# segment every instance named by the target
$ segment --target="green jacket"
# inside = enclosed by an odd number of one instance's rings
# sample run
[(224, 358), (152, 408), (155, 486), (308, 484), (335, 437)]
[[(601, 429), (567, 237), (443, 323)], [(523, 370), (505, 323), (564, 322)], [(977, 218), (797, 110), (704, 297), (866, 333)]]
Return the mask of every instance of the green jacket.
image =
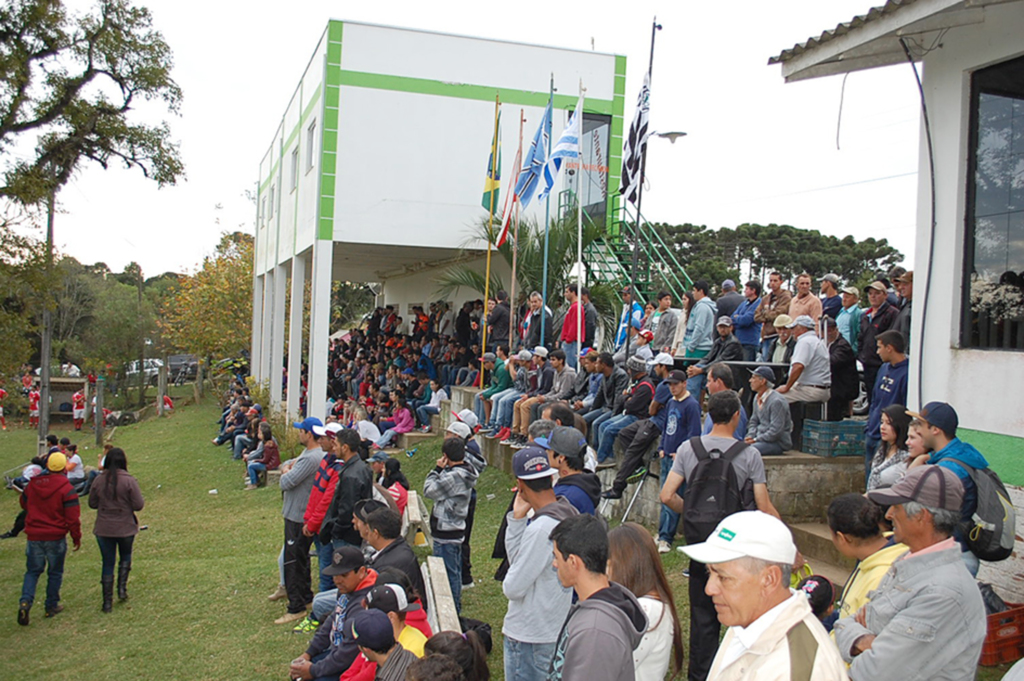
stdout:
[(512, 386), (512, 380), (504, 360), (497, 359), (492, 374), (490, 387), (483, 392), (482, 396), (488, 399), (499, 392), (503, 391)]

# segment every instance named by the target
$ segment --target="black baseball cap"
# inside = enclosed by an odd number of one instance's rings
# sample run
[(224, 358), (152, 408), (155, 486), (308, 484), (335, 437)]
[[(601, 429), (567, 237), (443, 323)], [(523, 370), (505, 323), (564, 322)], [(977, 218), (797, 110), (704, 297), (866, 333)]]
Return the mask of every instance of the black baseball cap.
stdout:
[(322, 570), (322, 574), (331, 576), (338, 575), (343, 575), (365, 566), (365, 556), (359, 548), (352, 546), (343, 546), (333, 552), (331, 565), (326, 567)]
[(676, 383), (685, 382), (688, 380), (685, 372), (680, 370), (673, 370), (665, 380), (670, 383)]

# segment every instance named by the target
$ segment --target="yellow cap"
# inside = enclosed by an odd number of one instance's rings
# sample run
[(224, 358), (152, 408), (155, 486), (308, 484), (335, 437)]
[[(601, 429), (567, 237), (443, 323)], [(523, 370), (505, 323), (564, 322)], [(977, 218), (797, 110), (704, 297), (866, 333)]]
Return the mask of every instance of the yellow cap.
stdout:
[(61, 472), (65, 471), (67, 464), (66, 456), (62, 453), (58, 452), (54, 452), (47, 457), (47, 467), (50, 472)]

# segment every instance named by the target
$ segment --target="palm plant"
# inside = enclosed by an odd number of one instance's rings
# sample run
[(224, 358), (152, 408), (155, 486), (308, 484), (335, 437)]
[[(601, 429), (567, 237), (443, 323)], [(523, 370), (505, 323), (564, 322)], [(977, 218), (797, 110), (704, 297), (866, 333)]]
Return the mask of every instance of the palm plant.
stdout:
[[(563, 297), (565, 287), (576, 280), (575, 273), (578, 229), (575, 214), (570, 214), (564, 218), (551, 221), (548, 233), (548, 306), (553, 310), (555, 333), (559, 330), (566, 308)], [(531, 291), (543, 291), (544, 253), (544, 231), (534, 218), (526, 218), (520, 223), (516, 269), (516, 300), (511, 302), (516, 306), (525, 301)], [(486, 275), (481, 266), (459, 263), (449, 267), (436, 278), (437, 294), (443, 298), (450, 297), (458, 288), (466, 288), (484, 294)], [(589, 284), (592, 301), (600, 314), (599, 328), (608, 329), (617, 322), (619, 301), (614, 286), (600, 281)], [(463, 250), (482, 241), (495, 244), (498, 232), (497, 224), (492, 231), (486, 216), (474, 225), (470, 236), (463, 245)], [(602, 237), (603, 231), (588, 221), (583, 226), (583, 250)], [(501, 257), (511, 269), (513, 257), (513, 243), (511, 238), (495, 250), (491, 257)], [(492, 266), (490, 292), (508, 288), (502, 277), (495, 273)]]

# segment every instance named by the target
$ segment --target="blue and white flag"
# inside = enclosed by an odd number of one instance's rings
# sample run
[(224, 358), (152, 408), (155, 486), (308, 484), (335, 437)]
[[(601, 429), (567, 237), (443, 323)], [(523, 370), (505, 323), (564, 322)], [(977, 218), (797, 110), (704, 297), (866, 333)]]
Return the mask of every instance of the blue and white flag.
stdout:
[(580, 157), (580, 143), (581, 125), (584, 103), (584, 95), (581, 93), (574, 111), (567, 126), (562, 133), (543, 169), (543, 188), (538, 196), (538, 200), (544, 199), (550, 192), (565, 161), (578, 161)]
[(551, 132), (552, 106), (550, 100), (543, 116), (521, 168), (519, 178), (515, 188), (515, 193), (523, 210), (530, 204), (539, 185), (542, 172), (546, 161)]

